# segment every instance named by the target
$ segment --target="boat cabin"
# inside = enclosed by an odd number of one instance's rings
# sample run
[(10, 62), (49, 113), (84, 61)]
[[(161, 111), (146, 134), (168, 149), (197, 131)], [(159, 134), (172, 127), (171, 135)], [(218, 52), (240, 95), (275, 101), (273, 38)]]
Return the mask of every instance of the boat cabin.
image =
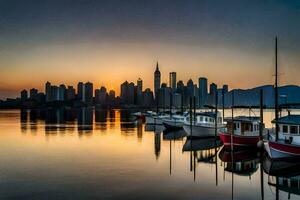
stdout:
[[(295, 143), (300, 144), (300, 115), (286, 115), (288, 116), (281, 117), (278, 119), (279, 133), (279, 139), (285, 140), (288, 143)], [(274, 125), (276, 122), (275, 118), (272, 122)]]
[[(215, 113), (213, 112), (199, 112), (201, 113), (196, 113), (196, 124), (201, 124), (214, 125), (215, 123)], [(222, 124), (222, 118), (219, 112), (218, 111), (217, 118), (217, 122), (218, 124)], [(186, 118), (186, 122), (189, 122), (190, 120), (190, 116), (189, 114)], [(194, 125), (194, 115), (192, 120), (193, 122)]]
[(259, 134), (260, 118), (256, 117), (238, 116), (239, 117), (234, 117), (232, 121), (232, 118), (227, 118), (225, 119), (227, 131), (228, 133), (232, 133), (232, 128), (234, 132), (234, 134), (239, 135), (257, 135)]

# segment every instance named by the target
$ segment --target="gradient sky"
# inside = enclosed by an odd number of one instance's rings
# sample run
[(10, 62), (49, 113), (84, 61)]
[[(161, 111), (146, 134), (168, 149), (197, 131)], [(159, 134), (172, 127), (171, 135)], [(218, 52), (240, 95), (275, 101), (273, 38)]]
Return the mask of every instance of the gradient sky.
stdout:
[(126, 80), (135, 82), (139, 77), (143, 78), (145, 87), (153, 87), (153, 76), (156, 60), (160, 63), (163, 81), (167, 82), (169, 71), (177, 71), (177, 77), (185, 82), (191, 77), (195, 82), (199, 76), (204, 76), (219, 85), (226, 83), (231, 88), (249, 88), (264, 84), (272, 84), (274, 71), (274, 39), (277, 34), (279, 38), (279, 64), (281, 75), (279, 84), (300, 84), (300, 1), (294, 0), (239, 0), (235, 1), (225, 0), (184, 0), (180, 1), (174, 0), (87, 0), (83, 1), (67, 0), (0, 0), (0, 98), (9, 97), (15, 97), (21, 89), (34, 87), (43, 90), (46, 80), (56, 84), (62, 83), (76, 85), (78, 81), (92, 81), (97, 88), (104, 84), (108, 89), (114, 89), (119, 93), (119, 84)]

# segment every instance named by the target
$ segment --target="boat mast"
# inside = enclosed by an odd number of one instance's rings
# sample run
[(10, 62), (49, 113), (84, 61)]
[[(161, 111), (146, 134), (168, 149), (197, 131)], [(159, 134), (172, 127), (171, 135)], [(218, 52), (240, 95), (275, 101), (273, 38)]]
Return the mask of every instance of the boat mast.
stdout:
[(264, 129), (263, 124), (263, 89), (260, 89), (260, 119), (259, 128), (259, 132), (260, 140), (263, 140), (263, 127)]
[(278, 131), (279, 133), (278, 127), (279, 129), (278, 124), (278, 71), (277, 54), (277, 37), (276, 35), (275, 42), (275, 123), (276, 121), (275, 125), (276, 141), (278, 141)]

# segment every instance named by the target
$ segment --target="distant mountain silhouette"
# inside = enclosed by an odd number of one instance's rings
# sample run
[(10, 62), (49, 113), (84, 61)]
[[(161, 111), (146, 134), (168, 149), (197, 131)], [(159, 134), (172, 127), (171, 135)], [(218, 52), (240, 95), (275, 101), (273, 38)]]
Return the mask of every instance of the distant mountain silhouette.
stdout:
[[(264, 97), (264, 105), (268, 107), (274, 107), (274, 90), (273, 85), (264, 85), (266, 86), (261, 86), (250, 89), (236, 89), (232, 90), (224, 95), (225, 97), (225, 107), (230, 107), (232, 103), (231, 104), (232, 95), (232, 91), (234, 91), (234, 96), (235, 106), (259, 106), (260, 96), (260, 89), (264, 90), (263, 91)], [(285, 85), (287, 86), (283, 86), (279, 87), (279, 104), (292, 103), (300, 103), (300, 87), (295, 85)], [(221, 105), (222, 107), (222, 95), (219, 95), (219, 106)]]

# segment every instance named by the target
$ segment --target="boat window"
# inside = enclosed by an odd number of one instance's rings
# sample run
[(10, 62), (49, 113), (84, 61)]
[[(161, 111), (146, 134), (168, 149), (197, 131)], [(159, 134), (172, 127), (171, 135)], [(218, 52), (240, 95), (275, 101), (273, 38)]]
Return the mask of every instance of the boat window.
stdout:
[(288, 126), (287, 125), (283, 125), (282, 128), (283, 128), (282, 132), (284, 133), (288, 133)]
[(237, 127), (239, 130), (239, 123), (237, 123)]
[(234, 130), (237, 130), (237, 125), (238, 124), (234, 123)]
[(205, 118), (205, 122), (208, 122), (208, 118), (206, 116)]
[(298, 126), (290, 126), (290, 133), (293, 134), (298, 134)]
[(203, 117), (201, 115), (200, 120), (201, 121), (203, 121)]

